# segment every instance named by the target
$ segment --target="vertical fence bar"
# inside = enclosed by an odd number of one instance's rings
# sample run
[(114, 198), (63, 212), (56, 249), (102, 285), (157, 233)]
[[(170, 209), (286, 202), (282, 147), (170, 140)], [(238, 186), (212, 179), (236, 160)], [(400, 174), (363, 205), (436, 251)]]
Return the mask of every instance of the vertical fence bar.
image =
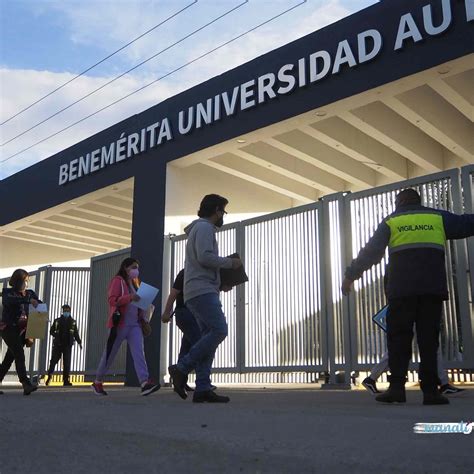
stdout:
[[(42, 300), (48, 305), (48, 310), (51, 311), (51, 299), (52, 271), (51, 266), (39, 268), (39, 271), (43, 271), (43, 296)], [(44, 338), (45, 339), (41, 340), (39, 355), (39, 361), (38, 370), (39, 374), (43, 374), (46, 372), (47, 356), (47, 347), (48, 343), (47, 332)], [(52, 317), (50, 311), (49, 315), (50, 319)]]
[[(236, 289), (236, 368), (238, 373), (241, 373), (246, 362), (245, 355), (245, 346), (246, 324), (245, 318), (246, 314), (246, 285), (239, 285)], [(245, 231), (245, 226), (241, 223), (239, 223), (236, 228), (236, 248), (245, 267), (247, 267)]]
[[(464, 201), (464, 209), (466, 213), (474, 214), (474, 198), (473, 187), (474, 169), (474, 165), (472, 165), (461, 168), (461, 178)], [(471, 302), (474, 294), (474, 237), (467, 239), (469, 266), (471, 293)]]

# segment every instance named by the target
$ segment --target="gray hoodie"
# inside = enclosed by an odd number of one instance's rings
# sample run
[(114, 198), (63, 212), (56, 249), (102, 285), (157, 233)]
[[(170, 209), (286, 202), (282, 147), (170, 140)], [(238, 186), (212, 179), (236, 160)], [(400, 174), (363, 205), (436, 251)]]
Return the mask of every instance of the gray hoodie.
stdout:
[(220, 268), (232, 269), (232, 258), (218, 257), (218, 245), (215, 235), (218, 228), (206, 219), (201, 218), (194, 221), (184, 229), (188, 237), (186, 246), (185, 263), (184, 290), (184, 298), (186, 302), (198, 296), (210, 293), (219, 293), (220, 283)]

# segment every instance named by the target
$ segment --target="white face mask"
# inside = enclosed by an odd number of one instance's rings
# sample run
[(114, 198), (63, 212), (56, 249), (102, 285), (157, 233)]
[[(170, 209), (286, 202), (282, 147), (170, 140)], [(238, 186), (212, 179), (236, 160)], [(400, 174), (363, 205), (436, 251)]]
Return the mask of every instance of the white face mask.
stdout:
[(63, 312), (63, 316), (67, 318), (71, 316), (71, 313), (69, 312)]

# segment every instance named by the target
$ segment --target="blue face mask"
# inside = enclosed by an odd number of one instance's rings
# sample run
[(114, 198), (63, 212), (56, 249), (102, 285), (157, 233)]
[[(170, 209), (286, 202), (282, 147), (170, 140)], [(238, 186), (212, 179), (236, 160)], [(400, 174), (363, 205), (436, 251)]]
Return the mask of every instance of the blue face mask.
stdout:
[(71, 313), (69, 312), (63, 312), (63, 316), (66, 317), (66, 318), (71, 316)]

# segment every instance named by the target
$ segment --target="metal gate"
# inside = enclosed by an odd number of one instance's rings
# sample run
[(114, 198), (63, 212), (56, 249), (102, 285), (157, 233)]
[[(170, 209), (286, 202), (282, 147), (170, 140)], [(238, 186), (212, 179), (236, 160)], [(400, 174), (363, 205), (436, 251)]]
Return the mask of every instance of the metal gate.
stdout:
[[(289, 377), (284, 374), (305, 374), (328, 372), (333, 383), (338, 371), (344, 371), (346, 384), (352, 371), (367, 370), (378, 361), (386, 349), (386, 336), (370, 319), (385, 303), (383, 281), (388, 255), (357, 282), (350, 298), (343, 298), (340, 289), (345, 268), (367, 242), (380, 221), (394, 210), (394, 199), (397, 192), (407, 187), (413, 187), (421, 193), (424, 205), (457, 213), (472, 212), (474, 165), (461, 170), (456, 169), (355, 193), (340, 193), (324, 197), (316, 203), (225, 226), (217, 235), (221, 256), (238, 251), (243, 260), (249, 277), (249, 282), (222, 296), (224, 311), (228, 319), (229, 335), (217, 352), (215, 372), (228, 374), (222, 381), (310, 381), (314, 376)], [(470, 369), (474, 367), (474, 343), (471, 297), (474, 280), (473, 273), (468, 286), (468, 262), (466, 241), (448, 241), (446, 248), (446, 265), (450, 298), (444, 305), (441, 346), (447, 368)], [(186, 236), (172, 237), (171, 282), (184, 265)], [(181, 334), (172, 323), (170, 335), (169, 361), (176, 362)], [(469, 243), (470, 268), (474, 268), (474, 237)], [(414, 346), (413, 363), (418, 362), (418, 353)]]
[[(228, 336), (220, 346), (216, 354), (213, 366), (216, 372), (235, 372), (238, 368), (236, 343), (237, 339), (236, 294), (236, 289), (227, 293), (223, 293), (221, 300), (224, 313), (226, 314), (228, 326)], [(236, 234), (236, 225), (224, 226), (218, 236), (218, 241), (221, 255), (229, 255), (238, 252)], [(171, 275), (172, 282), (184, 265), (186, 240), (186, 236), (184, 235), (172, 239), (173, 243), (171, 256), (172, 260)], [(181, 341), (181, 333), (175, 324), (174, 318), (170, 330), (169, 360), (174, 364), (177, 359), (177, 354)]]
[[(123, 259), (130, 256), (130, 248), (92, 258), (90, 271), (91, 271), (90, 283), (88, 321), (87, 346), (85, 365), (85, 376), (94, 376), (105, 347), (108, 333), (106, 325), (108, 314), (107, 292), (109, 284), (112, 278), (117, 272)], [(127, 345), (123, 344), (118, 353), (107, 375), (124, 378), (126, 370), (126, 363)]]
[[(83, 374), (85, 367), (85, 351), (87, 350), (86, 335), (88, 331), (87, 323), (89, 286), (89, 268), (63, 268), (47, 266), (39, 268), (36, 272), (29, 272), (29, 288), (33, 289), (40, 299), (48, 305), (49, 315), (49, 323), (45, 337), (41, 340), (36, 340), (32, 348), (25, 348), (25, 358), (27, 370), (31, 376), (44, 375), (47, 371), (51, 353), (52, 339), (49, 335), (49, 330), (54, 319), (60, 316), (61, 306), (66, 303), (70, 304), (72, 309), (72, 316), (76, 319), (83, 342), (84, 352), (81, 352), (79, 347), (75, 345), (72, 352), (71, 369), (71, 374)], [(2, 360), (7, 348), (2, 343), (0, 354)], [(2, 287), (7, 287), (9, 278), (4, 278), (2, 282)], [(56, 371), (62, 371), (62, 361), (56, 366)], [(15, 373), (13, 366), (8, 375), (12, 377)]]
[[(217, 236), (221, 256), (238, 252), (243, 259), (249, 278), (248, 283), (222, 295), (223, 308), (228, 321), (229, 335), (217, 352), (214, 367), (219, 382), (306, 382), (315, 380), (315, 373), (329, 373), (329, 381), (337, 381), (337, 371), (344, 371), (346, 383), (352, 371), (369, 369), (386, 349), (385, 335), (372, 323), (371, 316), (384, 305), (383, 278), (388, 255), (358, 281), (350, 298), (342, 298), (340, 289), (345, 267), (366, 243), (380, 221), (392, 211), (395, 194), (405, 187), (415, 187), (421, 194), (425, 205), (458, 213), (474, 211), (473, 198), (474, 166), (466, 166), (460, 170), (456, 169), (355, 193), (340, 193), (324, 197), (316, 203), (224, 226)], [(30, 286), (49, 307), (51, 321), (60, 314), (61, 304), (71, 304), (83, 340), (84, 352), (74, 347), (72, 373), (94, 375), (103, 351), (107, 335), (107, 286), (123, 258), (130, 256), (130, 248), (91, 259), (90, 280), (89, 269), (44, 267), (30, 273)], [(446, 262), (450, 300), (445, 303), (441, 336), (441, 347), (447, 368), (472, 370), (474, 366), (474, 324), (472, 301), (474, 289), (474, 238), (449, 242), (446, 247)], [(51, 341), (47, 336), (25, 352), (27, 368), (31, 375), (45, 374), (50, 357)], [(184, 265), (186, 236), (171, 237), (171, 282)], [(176, 362), (181, 334), (172, 322), (169, 340), (169, 361)], [(126, 369), (126, 348), (124, 344), (108, 375), (123, 378)], [(0, 358), (4, 356), (5, 348), (0, 339)], [(0, 280), (0, 287), (7, 285), (7, 278)], [(419, 360), (414, 347), (413, 361)]]
[[(46, 270), (47, 292), (44, 300), (48, 302), (49, 314), (49, 327), (51, 326), (55, 318), (60, 317), (62, 305), (67, 304), (71, 305), (71, 313), (77, 324), (80, 337), (83, 342), (83, 350), (76, 344), (73, 346), (71, 358), (71, 374), (83, 374), (85, 369), (85, 354), (88, 348), (87, 340), (88, 328), (89, 284), (90, 276), (90, 272), (89, 268), (70, 268), (48, 267)], [(41, 346), (40, 360), (42, 361), (40, 368), (42, 373), (46, 372), (51, 357), (52, 345), (53, 340), (48, 334)], [(62, 372), (62, 359), (56, 367), (56, 372)]]
[[(347, 195), (346, 200), (346, 222), (352, 223), (348, 230), (348, 243), (351, 247), (348, 253), (353, 259), (370, 238), (379, 222), (394, 210), (394, 200), (397, 192), (407, 187), (417, 189), (421, 196), (423, 205), (462, 214), (462, 200), (458, 169), (436, 174)], [(445, 302), (441, 333), (441, 348), (447, 368), (472, 368), (474, 364), (471, 331), (471, 313), (468, 295), (465, 241), (448, 241), (446, 247), (446, 266), (450, 299)], [(374, 325), (371, 318), (385, 303), (383, 279), (388, 259), (388, 251), (381, 262), (364, 273), (363, 277), (355, 283), (355, 290), (349, 300), (351, 352), (352, 370), (369, 369), (387, 349), (385, 333)], [(412, 363), (419, 362), (419, 356), (414, 344)]]
[[(228, 381), (257, 381), (258, 377), (234, 376), (242, 374), (274, 373), (273, 381), (283, 381), (283, 372), (317, 372), (326, 370), (325, 322), (322, 318), (325, 288), (321, 277), (323, 262), (320, 247), (322, 227), (321, 222), (322, 202), (288, 210), (226, 226), (217, 235), (221, 256), (238, 252), (243, 260), (250, 282), (235, 288), (230, 292), (221, 294), (223, 309), (227, 319), (229, 330), (228, 336), (218, 349), (214, 365), (216, 373), (224, 373), (232, 376), (222, 379)], [(172, 263), (171, 282), (184, 266), (186, 236), (172, 237)], [(173, 322), (171, 326), (169, 358), (172, 363), (176, 361), (180, 343), (181, 334)], [(300, 381), (308, 380), (305, 375)]]

